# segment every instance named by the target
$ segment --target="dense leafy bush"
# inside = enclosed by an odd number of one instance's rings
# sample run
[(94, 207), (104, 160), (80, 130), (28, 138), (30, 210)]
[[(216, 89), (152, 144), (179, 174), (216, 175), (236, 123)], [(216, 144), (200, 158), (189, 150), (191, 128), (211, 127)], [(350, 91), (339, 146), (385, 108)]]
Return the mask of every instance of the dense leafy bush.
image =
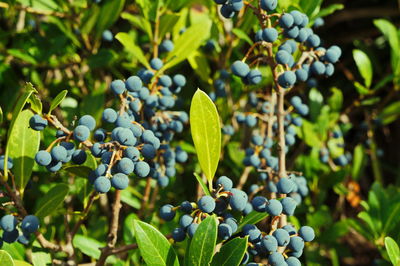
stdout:
[(400, 212), (396, 134), (399, 125), (400, 35), (394, 23), (377, 17), (372, 23), (360, 21), (344, 34), (351, 36), (357, 32), (355, 26), (364, 27), (376, 35), (347, 43), (340, 23), (357, 5), (348, 2), (310, 1), (175, 0), (17, 1), (0, 2), (2, 19), (0, 49), (0, 120), (1, 126), (0, 173), (0, 264), (73, 265), (88, 263), (99, 265), (369, 265), (397, 265), (400, 260), (399, 242)]

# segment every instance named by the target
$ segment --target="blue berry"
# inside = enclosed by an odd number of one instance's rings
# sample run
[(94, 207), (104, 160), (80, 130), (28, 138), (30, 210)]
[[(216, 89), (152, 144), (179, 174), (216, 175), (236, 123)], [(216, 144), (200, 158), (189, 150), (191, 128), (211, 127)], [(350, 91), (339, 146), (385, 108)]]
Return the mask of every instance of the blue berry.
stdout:
[(108, 123), (115, 123), (118, 117), (118, 116), (117, 112), (113, 109), (112, 108), (108, 108), (103, 111), (102, 116), (103, 121), (107, 122)]
[(107, 132), (103, 129), (99, 128), (101, 129), (97, 129), (94, 133), (93, 136), (94, 140), (101, 142), (102, 142), (106, 139), (107, 135)]
[(276, 252), (278, 247), (278, 243), (275, 237), (271, 235), (266, 235), (262, 240), (262, 244), (267, 251), (270, 252)]
[(271, 43), (276, 41), (278, 37), (278, 33), (276, 29), (274, 28), (265, 28), (262, 33), (262, 37), (264, 41), (269, 42)]
[(306, 70), (299, 68), (301, 69), (298, 69), (295, 71), (296, 79), (303, 82), (307, 80), (308, 78), (308, 72)]
[(58, 162), (66, 160), (67, 156), (68, 156), (67, 151), (63, 146), (56, 146), (52, 148), (51, 152), (51, 156), (53, 160)]
[(111, 186), (111, 184), (110, 179), (104, 176), (99, 176), (94, 182), (94, 187), (97, 192), (102, 193), (106, 193), (110, 190)]
[(174, 45), (172, 41), (170, 40), (165, 40), (160, 44), (159, 48), (161, 53), (162, 52), (170, 52), (174, 49)]
[(273, 236), (275, 237), (278, 243), (278, 246), (287, 246), (289, 244), (290, 238), (289, 233), (285, 230), (280, 228), (273, 232)]
[(220, 5), (224, 4), (229, 0), (215, 0), (213, 1), (217, 4), (221, 4)]
[(87, 127), (90, 131), (94, 130), (96, 126), (96, 122), (94, 118), (90, 115), (85, 115), (81, 117), (78, 122), (79, 125), (83, 125)]
[(159, 70), (163, 67), (163, 63), (161, 59), (157, 58), (153, 58), (150, 62), (151, 69), (152, 67), (155, 70)]
[(298, 252), (302, 250), (303, 250), (304, 246), (304, 241), (301, 237), (297, 236), (294, 236), (290, 238), (290, 243), (289, 241), (288, 247), (293, 251)]
[(231, 2), (230, 2), (232, 6), (233, 11), (238, 12), (242, 9), (244, 5), (243, 0), (231, 0)]
[(264, 212), (265, 210), (266, 205), (268, 201), (265, 197), (261, 196), (257, 196), (252, 199), (251, 203), (255, 211), (260, 212)]
[(182, 202), (180, 206), (180, 210), (186, 213), (190, 213), (193, 209), (192, 205), (189, 201), (185, 201), (183, 202)]
[(293, 215), (297, 205), (297, 202), (291, 197), (286, 197), (281, 200), (281, 201), (283, 209), (283, 213), (290, 216)]
[(41, 150), (36, 153), (35, 158), (36, 163), (42, 166), (46, 166), (50, 164), (52, 159), (52, 157), (50, 153), (44, 150)]
[(74, 129), (73, 134), (75, 140), (80, 142), (84, 142), (85, 141), (89, 138), (90, 132), (89, 128), (83, 125), (79, 125)]
[(321, 75), (325, 73), (326, 68), (324, 64), (322, 62), (318, 61), (314, 62), (311, 66), (310, 70), (311, 70), (313, 74), (317, 75)]
[(200, 224), (194, 223), (192, 223), (187, 229), (187, 230), (189, 237), (193, 238), (192, 237), (195, 235), (195, 231), (196, 232), (199, 225)]
[(15, 242), (15, 240), (16, 242), (19, 236), (19, 233), (17, 229), (14, 229), (14, 230), (10, 232), (4, 231), (2, 237), (3, 241), (10, 244)]
[(221, 7), (220, 11), (222, 16), (228, 19), (233, 17), (235, 14), (234, 9), (233, 11), (232, 5), (227, 4), (223, 4)]
[(150, 167), (147, 162), (142, 161), (140, 161), (136, 163), (134, 171), (136, 175), (137, 175), (142, 178), (147, 177), (149, 175), (150, 171)]
[(260, 5), (261, 3), (261, 8), (266, 11), (274, 11), (272, 10), (276, 9), (277, 5), (277, 0), (261, 0)]
[(289, 63), (291, 57), (290, 53), (284, 50), (279, 50), (276, 54), (275, 59), (278, 64), (280, 64), (285, 65)]
[(173, 208), (175, 207), (171, 206), (173, 205), (167, 204), (160, 208), (159, 214), (160, 218), (166, 221), (170, 221), (175, 217), (176, 213), (176, 212)]
[(238, 228), (237, 221), (235, 218), (231, 217), (225, 219), (225, 223), (229, 225), (232, 229), (232, 233), (235, 233), (236, 232)]
[(12, 215), (6, 215), (2, 217), (0, 221), (0, 226), (3, 231), (10, 232), (14, 230), (15, 229), (18, 222), (16, 218)]
[(116, 94), (121, 94), (125, 92), (126, 88), (125, 83), (121, 80), (115, 80), (111, 82), (110, 87), (111, 91)]
[(142, 88), (143, 84), (141, 79), (137, 76), (130, 76), (125, 82), (126, 89), (131, 92), (138, 92)]
[(232, 189), (233, 185), (233, 183), (231, 179), (226, 176), (222, 176), (218, 178), (217, 183), (216, 181), (217, 186), (221, 185), (223, 187), (223, 191), (230, 191)]
[(233, 63), (231, 67), (231, 70), (233, 74), (243, 78), (247, 76), (249, 74), (250, 70), (249, 66), (245, 63), (241, 61), (238, 60)]
[(291, 71), (286, 71), (279, 75), (278, 79), (278, 83), (281, 87), (286, 88), (294, 87), (293, 86), (296, 81), (296, 75)]
[(167, 75), (162, 75), (159, 79), (159, 81), (158, 81), (160, 85), (164, 87), (168, 87), (172, 86), (172, 79)]
[(281, 266), (285, 265), (285, 262), (284, 258), (282, 254), (278, 252), (272, 252), (268, 257), (268, 261), (269, 265), (274, 266)]
[(326, 69), (325, 67), (325, 72), (324, 74), (329, 77), (333, 75), (335, 70), (334, 65), (330, 63), (329, 63), (325, 65)]
[(242, 211), (245, 209), (248, 199), (248, 197), (246, 193), (238, 189), (232, 189), (231, 191), (232, 195), (229, 202), (233, 210)]
[(62, 162), (60, 161), (53, 161), (48, 165), (46, 166), (47, 170), (49, 170), (51, 172), (56, 172), (60, 170), (62, 166)]
[(293, 181), (288, 178), (284, 177), (285, 178), (280, 178), (280, 179), (277, 184), (277, 188), (279, 193), (282, 194), (288, 194), (293, 191), (294, 187), (294, 185)]
[(288, 28), (292, 27), (293, 23), (294, 23), (294, 19), (292, 15), (288, 13), (286, 13), (282, 15), (279, 20), (279, 25), (284, 28)]
[(77, 149), (79, 150), (75, 150), (72, 155), (72, 161), (76, 164), (80, 165), (82, 164), (86, 161), (87, 157), (87, 155), (85, 151), (83, 150)]
[(246, 78), (249, 83), (249, 84), (254, 85), (259, 84), (262, 80), (262, 75), (260, 71), (256, 69), (252, 69), (254, 70), (250, 70), (250, 71), (246, 77)]
[(181, 228), (175, 228), (172, 232), (172, 236), (174, 240), (174, 241), (178, 242), (182, 242), (186, 237), (186, 235), (185, 231)]
[(20, 234), (17, 240), (20, 244), (27, 245), (29, 244), (30, 239), (29, 234), (22, 234), (21, 236)]
[(245, 121), (247, 126), (250, 127), (254, 127), (257, 123), (257, 117), (253, 115), (248, 115), (247, 117), (246, 115)]
[(265, 208), (266, 212), (271, 215), (274, 216), (279, 216), (282, 212), (283, 207), (282, 206), (281, 202), (275, 199), (270, 199), (267, 204)]
[(216, 206), (215, 199), (210, 196), (206, 195), (206, 196), (201, 197), (199, 201), (198, 202), (198, 208), (202, 211), (206, 213), (210, 213), (213, 212)]
[(113, 34), (110, 30), (107, 30), (103, 31), (102, 35), (102, 39), (105, 41), (110, 42), (112, 42), (114, 38)]
[(30, 118), (29, 123), (30, 126), (33, 130), (40, 131), (44, 130), (48, 124), (48, 121), (42, 118), (40, 115), (36, 114)]
[(36, 216), (32, 215), (28, 215), (24, 217), (21, 224), (21, 228), (24, 233), (28, 233), (28, 234), (36, 232), (39, 228), (40, 223), (38, 218)]
[(303, 14), (300, 12), (296, 10), (292, 11), (290, 13), (294, 20), (294, 24), (298, 26), (301, 26), (303, 22), (304, 14)]
[(233, 234), (232, 229), (229, 225), (225, 223), (220, 223), (218, 227), (218, 237), (223, 240), (225, 240), (229, 239), (232, 235)]
[(182, 216), (181, 215), (179, 222), (180, 226), (184, 229), (188, 229), (186, 228), (189, 227), (192, 223), (194, 219), (193, 217), (187, 214), (186, 214)]
[(186, 78), (184, 76), (180, 74), (176, 74), (173, 78), (173, 82), (175, 86), (180, 87), (184, 87), (186, 84)]
[(301, 262), (295, 257), (288, 257), (286, 260), (287, 265), (290, 266), (301, 266)]
[(126, 175), (133, 173), (134, 169), (134, 165), (133, 161), (129, 158), (123, 158), (119, 161), (118, 166), (118, 170), (122, 173)]
[(169, 182), (169, 178), (166, 176), (161, 176), (157, 178), (157, 184), (162, 188), (164, 188), (168, 186)]
[(312, 227), (308, 226), (302, 226), (299, 230), (298, 232), (300, 237), (306, 242), (311, 242), (315, 237), (315, 233)]
[(123, 190), (127, 188), (129, 184), (129, 180), (128, 176), (122, 173), (118, 173), (114, 175), (113, 176), (111, 179), (111, 185), (115, 188), (119, 190)]
[(315, 34), (313, 34), (309, 36), (306, 41), (306, 45), (310, 47), (315, 48), (319, 46), (321, 42), (319, 36)]

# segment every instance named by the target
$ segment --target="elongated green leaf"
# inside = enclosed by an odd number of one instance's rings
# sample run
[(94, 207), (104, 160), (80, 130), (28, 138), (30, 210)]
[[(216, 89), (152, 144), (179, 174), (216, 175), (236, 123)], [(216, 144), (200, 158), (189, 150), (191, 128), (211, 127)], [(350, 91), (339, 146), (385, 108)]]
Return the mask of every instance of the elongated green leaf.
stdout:
[(180, 17), (179, 14), (166, 14), (162, 16), (161, 16), (160, 20), (159, 35), (159, 39), (162, 40), (166, 34), (167, 32), (171, 32), (173, 28), (178, 21)]
[(209, 265), (212, 259), (217, 238), (217, 221), (215, 216), (210, 216), (203, 220), (200, 224), (194, 235), (190, 244), (188, 256), (189, 256), (188, 265), (199, 265), (197, 266)]
[(125, 0), (114, 0), (110, 1), (104, 1), (104, 5), (102, 2), (102, 4), (99, 16), (100, 19), (97, 20), (96, 28), (96, 32), (97, 38), (101, 36), (104, 30), (108, 29), (118, 18), (122, 10), (125, 3)]
[(134, 220), (133, 226), (136, 239), (140, 252), (143, 258), (147, 265), (179, 265), (179, 261), (175, 251), (167, 239), (157, 229), (150, 225), (144, 222), (138, 220)]
[(73, 242), (74, 247), (78, 248), (82, 253), (86, 255), (95, 259), (99, 258), (101, 252), (99, 248), (103, 247), (105, 245), (100, 242), (96, 240), (86, 236), (82, 235), (75, 235)]
[(388, 253), (390, 259), (393, 265), (396, 266), (400, 265), (400, 250), (398, 244), (390, 237), (385, 237), (385, 247)]
[(15, 266), (31, 266), (31, 264), (21, 260), (14, 260), (14, 262)]
[(342, 4), (333, 4), (329, 6), (320, 10), (318, 13), (318, 17), (322, 17), (327, 16), (333, 13), (338, 10), (342, 10), (344, 7), (344, 5)]
[(385, 125), (390, 123), (396, 120), (400, 115), (400, 101), (396, 101), (386, 106), (379, 115), (380, 120), (382, 120), (382, 123)]
[(49, 215), (53, 212), (59, 208), (59, 207), (63, 202), (69, 191), (69, 188), (67, 184), (58, 184), (47, 192), (47, 194), (42, 197), (39, 201), (37, 211), (36, 209), (35, 215), (40, 218), (43, 218)]
[(34, 157), (37, 152), (39, 148), (40, 142), (40, 132), (32, 130), (29, 126), (29, 121), (33, 114), (30, 110), (25, 110), (21, 112), (16, 120), (10, 136), (8, 142), (8, 146), (10, 150), (9, 155), (13, 160), (13, 167), (12, 169), (15, 176), (15, 181), (17, 188), (23, 191), (31, 176), (32, 170), (34, 163)]
[(235, 28), (233, 30), (232, 28), (232, 33), (233, 33), (240, 39), (245, 41), (250, 45), (254, 44), (253, 43), (253, 42), (249, 36), (243, 31), (241, 29)]
[(27, 51), (23, 51), (18, 49), (8, 49), (7, 52), (9, 54), (16, 58), (17, 58), (25, 62), (29, 63), (33, 65), (36, 65), (37, 63), (36, 59), (27, 53)]
[(246, 215), (239, 225), (238, 228), (239, 231), (244, 225), (249, 224), (256, 224), (267, 217), (268, 215), (268, 213), (264, 212), (260, 212), (252, 211), (250, 214)]
[(0, 108), (0, 124), (3, 123), (3, 111), (1, 107)]
[(3, 250), (0, 250), (0, 261), (1, 265), (8, 266), (13, 266), (15, 265), (13, 260), (9, 253)]
[(212, 79), (210, 77), (211, 70), (207, 59), (204, 55), (197, 51), (195, 51), (188, 57), (188, 61), (192, 68), (199, 76), (202, 80), (210, 84), (212, 83)]
[(202, 178), (201, 177), (201, 176), (196, 173), (194, 173), (195, 176), (198, 182), (202, 188), (204, 193), (207, 195), (211, 196), (210, 192), (207, 187), (205, 183), (204, 183)]
[(373, 75), (373, 71), (372, 64), (367, 54), (360, 50), (357, 49), (353, 50), (353, 57), (355, 61), (359, 71), (364, 80), (365, 87), (369, 88), (371, 86)]
[(198, 89), (192, 99), (190, 110), (191, 133), (196, 150), (199, 162), (202, 169), (207, 178), (209, 183), (211, 183), (213, 179), (218, 165), (221, 149), (221, 130), (218, 112), (215, 105), (206, 93)]
[[(12, 118), (8, 132), (8, 139), (11, 137), (12, 131), (14, 127), (14, 125), (20, 113), (30, 97), (32, 93), (37, 92), (31, 83), (26, 83), (25, 88), (24, 86), (24, 91), (23, 95), (19, 98), (13, 111)], [(6, 181), (8, 177), (8, 170), (7, 172), (8, 166), (8, 157), (10, 149), (9, 145), (9, 141), (8, 141), (6, 147), (4, 163), (4, 177)]]
[(32, 254), (32, 258), (33, 266), (46, 266), (50, 264), (51, 262), (51, 257), (49, 253), (43, 252), (33, 252)]
[(236, 266), (240, 265), (246, 251), (247, 247), (248, 238), (244, 238), (236, 238), (224, 244), (221, 249), (213, 258), (211, 265), (214, 266)]
[(63, 168), (64, 170), (73, 174), (80, 177), (88, 177), (90, 173), (93, 170), (89, 167), (80, 165), (72, 165)]
[(335, 111), (340, 111), (341, 107), (342, 109), (343, 101), (343, 95), (342, 91), (336, 88), (332, 88), (331, 90), (332, 94), (328, 100), (328, 103), (332, 110)]
[(28, 101), (31, 105), (31, 109), (35, 112), (39, 114), (43, 113), (42, 112), (42, 103), (36, 94), (32, 94)]
[(60, 92), (53, 100), (50, 105), (50, 108), (48, 114), (52, 114), (51, 113), (58, 105), (60, 105), (62, 101), (63, 101), (66, 96), (68, 92), (67, 90), (64, 90)]
[(211, 22), (204, 24), (195, 24), (190, 27), (181, 35), (176, 39), (174, 49), (171, 53), (170, 52), (166, 60), (168, 62), (163, 66), (162, 71), (164, 71), (169, 68), (179, 63), (188, 58), (191, 54), (197, 50), (208, 37), (210, 33)]
[(153, 35), (151, 25), (149, 21), (142, 17), (137, 15), (133, 15), (125, 12), (124, 11), (121, 15), (122, 18), (127, 20), (131, 22), (134, 26), (144, 31), (148, 35), (150, 39), (153, 39)]
[(142, 51), (140, 47), (136, 45), (133, 38), (129, 35), (127, 33), (121, 32), (122, 33), (118, 33), (115, 37), (118, 41), (120, 41), (122, 45), (126, 48), (129, 53), (133, 56), (142, 64), (147, 68), (150, 68), (148, 61)]
[(308, 146), (309, 145), (311, 147), (321, 147), (321, 141), (314, 129), (313, 124), (305, 120), (303, 120), (302, 128), (302, 133), (301, 135), (304, 140)]
[(138, 217), (135, 213), (131, 213), (125, 218), (123, 228), (123, 238), (126, 244), (136, 243), (135, 242), (135, 237), (134, 230), (132, 230), (132, 225), (134, 222), (134, 220), (138, 219)]
[(360, 144), (356, 146), (356, 147), (354, 150), (353, 161), (352, 176), (354, 180), (358, 180), (363, 169), (365, 165), (366, 155), (363, 146)]

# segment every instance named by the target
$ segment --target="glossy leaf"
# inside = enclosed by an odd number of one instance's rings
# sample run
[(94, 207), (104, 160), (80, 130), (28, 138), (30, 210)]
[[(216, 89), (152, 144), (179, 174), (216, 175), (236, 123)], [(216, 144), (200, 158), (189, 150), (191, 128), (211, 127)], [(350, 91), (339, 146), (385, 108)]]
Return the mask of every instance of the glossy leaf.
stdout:
[(353, 161), (352, 176), (354, 180), (358, 180), (365, 166), (366, 159), (366, 155), (363, 146), (360, 144), (356, 146), (356, 147), (354, 150)]
[(385, 247), (388, 253), (390, 260), (394, 266), (396, 266), (400, 265), (400, 250), (398, 244), (390, 237), (385, 237)]
[(7, 252), (3, 250), (0, 250), (0, 259), (1, 265), (6, 266), (13, 266), (15, 265), (13, 260), (10, 254)]
[(30, 108), (35, 112), (39, 114), (42, 114), (42, 103), (41, 101), (36, 94), (32, 94), (30, 98), (29, 99), (29, 103), (31, 104)]
[(342, 91), (336, 88), (332, 88), (331, 90), (332, 94), (328, 100), (328, 103), (330, 107), (333, 111), (340, 111), (342, 107), (343, 103), (343, 95)]
[(191, 133), (196, 150), (199, 162), (202, 169), (207, 178), (209, 183), (211, 183), (214, 177), (218, 165), (221, 149), (221, 129), (219, 116), (215, 105), (205, 92), (198, 89), (192, 99), (190, 110)]
[(202, 45), (204, 41), (209, 37), (210, 31), (211, 23), (201, 24), (200, 23), (191, 26), (181, 35), (174, 42), (175, 46), (173, 52), (169, 53), (166, 59), (167, 62), (162, 69), (164, 71), (169, 68), (181, 62), (186, 59)]
[(40, 141), (40, 132), (34, 130), (29, 127), (29, 120), (33, 115), (32, 111), (28, 110), (23, 110), (18, 116), (16, 120), (7, 144), (9, 149), (9, 155), (13, 160), (13, 166), (12, 170), (15, 177), (15, 181), (17, 188), (23, 191), (26, 185), (31, 177), (32, 169), (34, 165), (34, 158), (36, 154), (39, 149)]
[(195, 234), (192, 239), (190, 244), (188, 256), (189, 256), (188, 261), (188, 265), (199, 265), (197, 266), (208, 265), (212, 259), (217, 238), (217, 221), (215, 216), (209, 216), (199, 224)]
[(179, 261), (177, 255), (175, 251), (165, 236), (155, 228), (151, 225), (144, 222), (138, 220), (134, 220), (133, 224), (135, 237), (141, 254), (143, 258), (147, 265), (179, 265)]
[(333, 4), (329, 6), (320, 10), (318, 13), (318, 17), (322, 17), (327, 16), (335, 12), (336, 11), (341, 10), (345, 7), (344, 6), (343, 4)]
[(103, 247), (105, 245), (100, 242), (92, 238), (82, 235), (75, 235), (73, 242), (74, 247), (78, 248), (82, 253), (92, 258), (97, 259), (100, 257), (101, 252), (99, 248)]
[(250, 214), (246, 215), (242, 221), (240, 223), (238, 227), (238, 231), (240, 231), (243, 226), (247, 224), (256, 224), (261, 221), (265, 219), (268, 215), (268, 213), (264, 212), (260, 212), (252, 211)]
[(15, 266), (31, 266), (32, 264), (26, 262), (21, 260), (14, 260), (14, 262)]
[(176, 23), (178, 22), (180, 16), (178, 15), (180, 14), (175, 14), (171, 13), (173, 14), (166, 14), (162, 16), (161, 16), (160, 20), (159, 35), (159, 39), (162, 40), (168, 31), (170, 33)]
[(140, 47), (136, 45), (134, 40), (129, 34), (123, 32), (119, 33), (114, 37), (120, 42), (130, 54), (134, 57), (142, 64), (147, 68), (150, 68), (148, 61), (142, 51)]
[(198, 182), (202, 189), (205, 194), (206, 195), (207, 195), (211, 196), (210, 192), (208, 188), (204, 182), (201, 176), (196, 173), (194, 173), (195, 176)]
[(360, 50), (357, 49), (353, 50), (353, 57), (355, 61), (359, 71), (364, 80), (365, 87), (369, 88), (371, 86), (373, 75), (373, 71), (372, 64), (367, 54)]
[[(32, 94), (32, 93), (37, 92), (36, 90), (31, 83), (26, 83), (25, 87), (24, 88), (24, 92), (20, 98), (19, 98), (13, 111), (12, 118), (8, 131), (8, 139), (10, 139), (14, 125), (18, 117), (28, 100)], [(8, 161), (8, 156), (10, 151), (9, 142), (8, 140), (6, 147), (4, 163), (4, 167), (5, 171), (4, 172), (4, 177), (6, 181), (8, 176), (8, 170), (7, 172), (8, 166), (7, 167)]]
[(51, 189), (39, 200), (38, 207), (35, 213), (36, 217), (43, 218), (49, 215), (53, 212), (56, 211), (63, 202), (69, 191), (69, 188), (67, 184), (58, 184)]
[(247, 249), (248, 240), (247, 236), (246, 238), (240, 238), (238, 237), (226, 243), (224, 243), (221, 249), (218, 253), (215, 254), (212, 261), (211, 266), (236, 266), (240, 265), (241, 262)]
[(50, 108), (48, 114), (52, 114), (51, 113), (54, 109), (58, 107), (59, 106), (66, 96), (68, 92), (67, 90), (64, 90), (60, 92), (53, 100), (50, 105)]
[(38, 251), (40, 252), (33, 252), (32, 255), (32, 261), (34, 266), (43, 266), (51, 264), (51, 257), (49, 253)]
[(121, 15), (122, 18), (127, 20), (131, 22), (134, 26), (140, 29), (146, 33), (149, 37), (151, 39), (153, 38), (153, 34), (150, 22), (144, 18), (140, 16), (131, 14), (126, 12), (123, 12)]

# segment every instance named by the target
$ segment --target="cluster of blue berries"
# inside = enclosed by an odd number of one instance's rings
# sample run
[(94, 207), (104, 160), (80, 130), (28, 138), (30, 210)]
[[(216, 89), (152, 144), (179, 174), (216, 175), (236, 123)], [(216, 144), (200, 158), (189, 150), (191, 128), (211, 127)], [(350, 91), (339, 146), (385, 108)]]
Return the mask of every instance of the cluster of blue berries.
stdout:
[(244, 191), (234, 188), (232, 180), (226, 176), (222, 176), (217, 179), (216, 184), (217, 188), (212, 191), (212, 196), (203, 196), (196, 202), (183, 201), (179, 206), (174, 206), (170, 204), (162, 206), (159, 212), (160, 217), (166, 221), (170, 221), (174, 219), (177, 211), (183, 212), (179, 219), (179, 226), (172, 231), (172, 237), (177, 242), (183, 241), (187, 235), (192, 238), (202, 220), (209, 215), (214, 214), (218, 216), (219, 225), (218, 226), (218, 235), (221, 240), (226, 240), (228, 239), (238, 232), (238, 212), (244, 217), (253, 211), (252, 205), (249, 201), (249, 197)]
[[(160, 58), (153, 58), (150, 63), (152, 69), (141, 69), (137, 74), (125, 80), (115, 80), (111, 82), (110, 89), (121, 101), (121, 107), (117, 110), (111, 107), (104, 110), (102, 114), (103, 128), (97, 128), (95, 119), (89, 115), (84, 115), (77, 121), (75, 129), (71, 132), (67, 129), (57, 131), (57, 140), (45, 150), (40, 150), (35, 157), (36, 162), (42, 166), (46, 166), (49, 171), (55, 172), (61, 169), (62, 165), (71, 162), (79, 165), (84, 163), (88, 155), (87, 150), (95, 157), (100, 159), (100, 164), (89, 175), (89, 182), (93, 184), (96, 191), (106, 193), (113, 187), (119, 190), (125, 189), (129, 184), (129, 177), (132, 173), (139, 178), (151, 177), (157, 180), (158, 186), (165, 187), (169, 184), (169, 178), (176, 175), (175, 163), (185, 163), (189, 156), (181, 147), (172, 148), (169, 143), (173, 138), (174, 134), (182, 132), (184, 124), (188, 122), (188, 113), (179, 111), (168, 111), (175, 106), (176, 95), (186, 83), (186, 78), (180, 74), (171, 77), (167, 75), (155, 76), (156, 72), (162, 68), (163, 63)], [(30, 127), (35, 130), (43, 130), (52, 121), (52, 117), (35, 115), (30, 120)], [(160, 46), (160, 51), (172, 51), (173, 43), (166, 39)]]
[(36, 216), (32, 215), (28, 215), (24, 217), (20, 224), (18, 220), (15, 216), (9, 214), (4, 216), (0, 220), (0, 227), (3, 231), (2, 237), (0, 237), (0, 249), (4, 242), (11, 244), (17, 241), (22, 244), (27, 245), (29, 244), (31, 234), (35, 233), (39, 228), (40, 224), (39, 220)]

